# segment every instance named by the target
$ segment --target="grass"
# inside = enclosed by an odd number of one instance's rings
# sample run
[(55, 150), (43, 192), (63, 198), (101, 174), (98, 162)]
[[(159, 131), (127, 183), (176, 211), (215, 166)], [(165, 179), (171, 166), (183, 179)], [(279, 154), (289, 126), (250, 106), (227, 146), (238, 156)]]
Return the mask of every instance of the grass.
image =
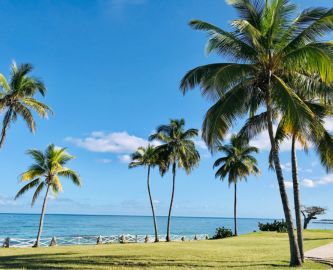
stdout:
[[(0, 269), (107, 269), (204, 269), (288, 269), (289, 252), (287, 234), (268, 232), (258, 232), (227, 239), (219, 240), (192, 241), (183, 243), (179, 242), (142, 244), (119, 244), (95, 246), (83, 246), (40, 248), (36, 249), (30, 248), (20, 248), (0, 249)], [(308, 250), (328, 243), (333, 242), (333, 231), (311, 230), (305, 232), (305, 249)], [(306, 261), (302, 269), (329, 269), (327, 265)]]

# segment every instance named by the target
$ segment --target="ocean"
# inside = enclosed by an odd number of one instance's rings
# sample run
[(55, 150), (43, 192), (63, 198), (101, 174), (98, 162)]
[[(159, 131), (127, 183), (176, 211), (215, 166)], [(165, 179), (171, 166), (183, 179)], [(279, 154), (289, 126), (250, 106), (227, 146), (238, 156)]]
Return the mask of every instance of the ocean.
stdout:
[[(103, 235), (101, 236), (128, 234), (143, 234), (153, 234), (153, 224), (151, 216), (130, 216), (108, 215), (76, 215), (46, 214), (45, 216), (42, 237), (79, 236), (96, 235), (94, 236)], [(171, 229), (171, 233), (177, 235), (209, 234), (211, 237), (214, 233), (216, 228), (223, 226), (227, 228), (233, 229), (233, 218), (195, 217), (172, 217)], [(0, 238), (10, 237), (15, 238), (31, 238), (36, 236), (38, 228), (39, 218), (40, 216), (36, 214), (0, 214)], [(274, 219), (246, 218), (238, 218), (238, 232), (242, 234), (258, 230), (258, 222), (270, 222)], [(159, 234), (166, 234), (167, 217), (157, 217)], [(311, 223), (309, 228), (328, 229), (333, 229), (333, 224), (323, 224)]]

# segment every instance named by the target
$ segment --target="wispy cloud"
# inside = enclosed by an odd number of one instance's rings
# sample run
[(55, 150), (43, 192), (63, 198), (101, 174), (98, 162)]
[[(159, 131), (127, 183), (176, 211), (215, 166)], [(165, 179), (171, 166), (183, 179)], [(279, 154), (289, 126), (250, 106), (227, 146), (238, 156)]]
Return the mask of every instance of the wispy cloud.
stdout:
[[(250, 144), (258, 148), (263, 151), (268, 151), (271, 149), (271, 145), (269, 136), (267, 130), (265, 130), (257, 135), (255, 138), (250, 141)], [(281, 143), (280, 147), (280, 151), (284, 152), (285, 151), (290, 151), (291, 147), (291, 140), (289, 139), (290, 140), (285, 140)], [(297, 150), (301, 150), (303, 149), (302, 145), (297, 142), (296, 143), (296, 148)], [(307, 146), (310, 148), (311, 146), (312, 145)], [(273, 129), (276, 130), (276, 127)]]
[(142, 6), (146, 4), (147, 0), (100, 0), (99, 2), (102, 10), (105, 15), (110, 16), (113, 18), (117, 19), (121, 19), (123, 17), (126, 10), (133, 7), (138, 7)]
[(84, 138), (79, 138), (67, 137), (65, 140), (77, 146), (93, 152), (112, 153), (124, 154), (125, 153), (130, 153), (136, 150), (139, 146), (144, 146), (144, 147), (148, 145), (148, 141), (142, 138), (132, 135), (130, 135), (126, 132), (118, 132), (106, 133), (98, 131), (99, 132), (93, 132), (88, 136)]
[(130, 155), (126, 154), (122, 155), (120, 155), (118, 156), (118, 160), (122, 163), (128, 163), (132, 160), (131, 159)]
[(14, 206), (18, 205), (18, 202), (16, 201), (12, 198), (4, 196), (0, 194), (0, 206)]
[(282, 164), (281, 165), (282, 170), (286, 171), (287, 172), (291, 172), (291, 163), (289, 162)]
[(98, 159), (97, 162), (103, 164), (108, 164), (112, 162), (112, 160), (110, 159), (105, 158), (101, 159)]
[(287, 189), (291, 189), (293, 187), (293, 183), (290, 181), (285, 181), (284, 184), (285, 182), (285, 186)]
[(325, 185), (332, 184), (333, 182), (333, 174), (328, 174), (316, 180), (304, 178), (302, 182), (303, 186), (310, 188), (313, 188), (321, 185)]
[(209, 149), (208, 148), (206, 145), (206, 143), (200, 138), (198, 138), (194, 140), (194, 142), (197, 148), (205, 150)]

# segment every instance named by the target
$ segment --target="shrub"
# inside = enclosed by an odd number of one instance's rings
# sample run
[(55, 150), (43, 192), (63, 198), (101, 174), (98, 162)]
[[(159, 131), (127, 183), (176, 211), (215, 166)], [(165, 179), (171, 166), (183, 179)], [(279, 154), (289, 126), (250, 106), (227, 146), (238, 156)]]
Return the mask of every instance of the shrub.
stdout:
[(234, 236), (233, 235), (233, 234), (231, 230), (223, 227), (218, 227), (216, 230), (215, 235), (210, 239), (220, 239), (230, 237)]
[(274, 222), (270, 223), (260, 223), (259, 221), (258, 226), (260, 231), (272, 231), (283, 232), (287, 232), (287, 225), (285, 221), (284, 220), (280, 221), (274, 220)]

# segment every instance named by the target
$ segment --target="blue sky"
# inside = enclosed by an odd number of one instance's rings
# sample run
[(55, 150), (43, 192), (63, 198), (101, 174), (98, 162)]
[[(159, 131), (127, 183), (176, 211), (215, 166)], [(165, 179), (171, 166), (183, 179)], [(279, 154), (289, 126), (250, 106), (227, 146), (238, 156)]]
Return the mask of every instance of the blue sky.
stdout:
[[(12, 199), (19, 188), (18, 178), (31, 162), (25, 151), (30, 148), (43, 149), (50, 143), (66, 147), (77, 158), (69, 164), (79, 172), (83, 180), (83, 187), (78, 189), (63, 179), (64, 191), (55, 199), (51, 198), (48, 208), (48, 213), (125, 214), (150, 215), (146, 186), (146, 171), (142, 168), (128, 170), (127, 165), (128, 156), (137, 146), (147, 143), (146, 139), (157, 125), (168, 122), (170, 118), (185, 118), (187, 127), (200, 128), (204, 114), (210, 104), (200, 96), (199, 90), (194, 91), (183, 97), (179, 90), (179, 81), (186, 71), (198, 65), (224, 60), (213, 55), (208, 56), (204, 54), (205, 34), (191, 30), (187, 24), (190, 19), (196, 18), (208, 21), (225, 28), (228, 22), (236, 16), (234, 12), (223, 0), (188, 0), (166, 1), (140, 0), (101, 0), (97, 1), (0, 1), (1, 34), (0, 51), (0, 71), (8, 76), (10, 63), (14, 58), (18, 63), (29, 62), (35, 66), (34, 75), (41, 77), (49, 90), (45, 100), (55, 111), (55, 115), (47, 120), (37, 119), (37, 131), (35, 135), (30, 134), (23, 122), (19, 121), (10, 128), (4, 148), (0, 152), (1, 175), (0, 202), (0, 212), (38, 213), (40, 209), (40, 200), (34, 208), (30, 208), (31, 192), (16, 202)], [(177, 179), (174, 214), (186, 216), (232, 216), (233, 191), (228, 185), (215, 179), (212, 167), (215, 158), (211, 156), (198, 137), (197, 142), (202, 158), (200, 165), (190, 176), (179, 171)], [(268, 137), (263, 133), (252, 143), (263, 149), (257, 157), (263, 174), (257, 178), (249, 177), (248, 182), (239, 184), (239, 217), (283, 217), (282, 209), (275, 175), (267, 169)], [(327, 175), (321, 167), (315, 154), (311, 150), (307, 156), (302, 151), (298, 151), (300, 171), (301, 190), (304, 204), (325, 206), (330, 209), (327, 216), (332, 218), (333, 210), (332, 190), (333, 186), (333, 175)], [(156, 171), (152, 173), (152, 189), (158, 215), (166, 215), (171, 189), (171, 174), (161, 179)], [(290, 187), (290, 155), (287, 142), (281, 154), (287, 186)], [(311, 7), (311, 0), (298, 0), (300, 8)], [(326, 0), (316, 0), (316, 6), (327, 5)], [(327, 120), (327, 127), (333, 131), (333, 121)]]

